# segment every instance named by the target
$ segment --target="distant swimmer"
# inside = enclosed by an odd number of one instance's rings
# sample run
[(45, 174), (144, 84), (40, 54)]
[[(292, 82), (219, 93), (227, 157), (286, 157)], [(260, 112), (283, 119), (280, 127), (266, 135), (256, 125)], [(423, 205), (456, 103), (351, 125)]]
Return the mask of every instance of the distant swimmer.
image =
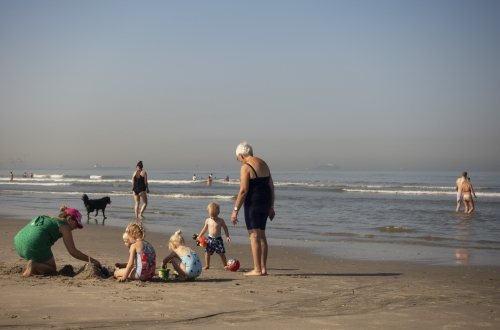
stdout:
[(10, 172), (10, 181), (12, 182), (14, 179), (14, 174), (11, 170)]
[(196, 174), (193, 174), (192, 181), (196, 181), (197, 179), (197, 178)]
[(210, 186), (212, 185), (213, 179), (212, 174), (210, 174), (207, 179), (207, 186), (211, 187)]
[(229, 182), (229, 176), (226, 176), (225, 178), (225, 182)]

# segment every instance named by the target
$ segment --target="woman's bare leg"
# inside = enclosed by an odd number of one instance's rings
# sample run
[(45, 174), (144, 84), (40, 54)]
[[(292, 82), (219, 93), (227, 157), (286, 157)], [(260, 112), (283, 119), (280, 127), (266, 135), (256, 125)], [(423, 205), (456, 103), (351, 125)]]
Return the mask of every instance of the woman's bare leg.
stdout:
[(145, 192), (141, 192), (140, 196), (142, 200), (142, 204), (143, 203), (140, 209), (140, 211), (138, 215), (138, 218), (142, 220), (143, 218), (143, 214), (147, 206), (148, 202), (147, 193)]
[(134, 210), (135, 218), (138, 219), (139, 219), (139, 208), (140, 196), (134, 193), (133, 197), (134, 199)]
[(33, 275), (45, 275), (53, 273), (57, 272), (56, 271), (56, 265), (55, 260), (52, 256), (52, 258), (45, 262), (37, 262), (30, 260), (29, 260), (27, 264), (26, 269), (23, 274), (23, 276), (27, 277)]
[(261, 244), (261, 271), (262, 275), (267, 275), (267, 263), (268, 249), (268, 245), (266, 235), (264, 230), (261, 231), (261, 236), (260, 240)]
[(262, 276), (261, 259), (262, 250), (261, 245), (260, 230), (256, 229), (248, 230), (251, 247), (252, 257), (254, 265), (254, 269), (244, 274), (244, 275), (251, 276)]

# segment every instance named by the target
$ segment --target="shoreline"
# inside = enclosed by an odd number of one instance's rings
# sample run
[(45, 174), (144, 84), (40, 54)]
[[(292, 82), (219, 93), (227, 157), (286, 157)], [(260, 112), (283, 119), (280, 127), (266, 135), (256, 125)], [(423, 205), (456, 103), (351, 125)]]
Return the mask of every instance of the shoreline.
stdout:
[[(364, 262), (407, 262), (416, 264), (427, 265), (455, 266), (459, 267), (466, 266), (500, 266), (500, 251), (493, 249), (484, 249), (442, 246), (429, 244), (420, 244), (412, 242), (381, 242), (359, 241), (347, 238), (335, 241), (303, 240), (275, 238), (268, 230), (268, 241), (271, 246), (303, 250), (313, 255)], [(167, 228), (173, 233), (177, 228), (167, 223), (163, 224), (156, 223), (151, 224), (145, 223), (146, 229), (150, 229), (149, 233), (155, 233), (161, 235), (169, 236)], [(119, 219), (119, 223), (107, 221), (104, 227), (99, 219), (97, 226), (92, 219), (88, 225), (84, 222), (85, 228), (108, 228), (120, 230), (129, 223), (123, 219)], [(240, 236), (244, 229), (244, 225), (239, 226), (239, 234), (234, 235), (233, 226), (229, 224), (234, 244), (241, 245), (248, 245), (248, 236)], [(0, 214), (0, 219), (4, 218), (16, 221), (29, 221), (22, 217), (9, 214)], [(183, 231), (186, 239), (190, 240), (193, 233)]]
[[(241, 272), (251, 267), (250, 249), (248, 244), (226, 244), (227, 258), (234, 257), (241, 261), (241, 269), (237, 272), (223, 271), (218, 256), (212, 256), (212, 268), (205, 271), (195, 282), (133, 282), (119, 283), (111, 279), (73, 277), (60, 275), (55, 276), (22, 278), (20, 273), (25, 264), (13, 250), (12, 238), (27, 222), (0, 217), (1, 229), (0, 252), (4, 257), (0, 264), (0, 283), (4, 296), (0, 304), (0, 326), (12, 328), (105, 328), (116, 329), (129, 325), (158, 329), (169, 327), (185, 329), (201, 326), (210, 329), (229, 327), (248, 328), (279, 328), (396, 329), (446, 328), (463, 329), (479, 328), (496, 330), (500, 325), (500, 266), (441, 266), (404, 262), (359, 261), (317, 255), (306, 249), (270, 245), (268, 268), (269, 276), (254, 278), (244, 277)], [(73, 232), (77, 248), (97, 259), (106, 266), (125, 261), (128, 254), (121, 241), (122, 229), (110, 226), (89, 226)], [(77, 270), (86, 264), (68, 255), (63, 243), (60, 239), (53, 247), (58, 270), (69, 264)], [(148, 231), (145, 238), (155, 246), (158, 261), (167, 254), (166, 241), (169, 236)], [(203, 256), (203, 251), (188, 238), (187, 243)]]

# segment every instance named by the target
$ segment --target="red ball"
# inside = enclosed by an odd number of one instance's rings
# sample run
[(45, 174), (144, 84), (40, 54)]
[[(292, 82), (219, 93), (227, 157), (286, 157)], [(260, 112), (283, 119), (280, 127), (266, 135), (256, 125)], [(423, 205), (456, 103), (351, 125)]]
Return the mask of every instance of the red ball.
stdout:
[(236, 259), (229, 259), (227, 263), (227, 269), (233, 272), (236, 272), (240, 267), (240, 262)]

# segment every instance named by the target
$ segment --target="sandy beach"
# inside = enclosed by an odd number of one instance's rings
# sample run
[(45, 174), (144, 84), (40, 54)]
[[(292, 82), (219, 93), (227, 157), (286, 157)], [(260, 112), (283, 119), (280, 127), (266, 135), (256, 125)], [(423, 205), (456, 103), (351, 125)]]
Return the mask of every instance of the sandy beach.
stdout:
[[(21, 273), (26, 263), (17, 256), (12, 243), (13, 235), (28, 222), (0, 217), (1, 229), (0, 252), (3, 257), (0, 263), (0, 282), (3, 298), (0, 303), (0, 328), (54, 329), (121, 328), (128, 327), (150, 329), (226, 328), (299, 329), (305, 328), (330, 329), (498, 329), (500, 325), (500, 267), (454, 266), (434, 266), (407, 263), (351, 261), (313, 255), (304, 250), (271, 246), (269, 258), (269, 276), (257, 278), (243, 276), (242, 271), (251, 267), (249, 245), (227, 244), (227, 256), (240, 259), (242, 266), (239, 272), (229, 272), (221, 269), (220, 259), (215, 255), (212, 260), (212, 269), (207, 270), (194, 282), (164, 282), (160, 281), (119, 283), (111, 278), (99, 278), (84, 263), (71, 257), (60, 240), (52, 247), (61, 274), (54, 276), (22, 278)], [(91, 224), (82, 229), (74, 232), (75, 242), (80, 250), (98, 259), (104, 265), (110, 267), (117, 262), (126, 262), (127, 252), (121, 241), (122, 229)], [(148, 232), (146, 239), (152, 243), (157, 252), (157, 263), (167, 254), (166, 236)], [(203, 256), (203, 251), (189, 239), (188, 243)], [(75, 273), (63, 271), (71, 264)]]

